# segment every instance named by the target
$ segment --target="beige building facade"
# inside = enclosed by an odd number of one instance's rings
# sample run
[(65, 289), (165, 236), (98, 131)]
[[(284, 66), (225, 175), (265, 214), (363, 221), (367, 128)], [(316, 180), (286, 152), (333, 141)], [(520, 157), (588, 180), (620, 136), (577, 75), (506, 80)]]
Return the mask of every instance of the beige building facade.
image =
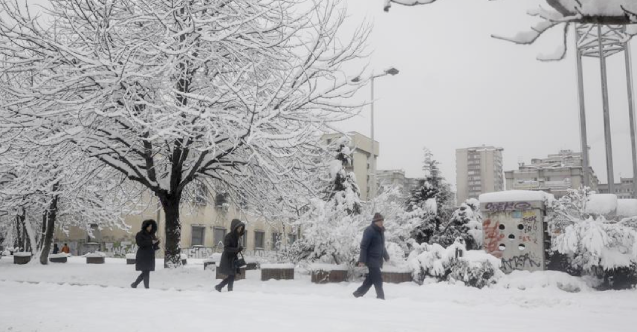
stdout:
[[(571, 189), (577, 189), (584, 185), (584, 177), (581, 153), (568, 150), (563, 150), (556, 154), (552, 154), (545, 158), (536, 158), (531, 160), (531, 164), (520, 163), (519, 169), (505, 172), (506, 184), (507, 190), (525, 190), (542, 191), (553, 194), (557, 199), (563, 196)], [(597, 191), (599, 182), (592, 168), (588, 167), (590, 182), (588, 185), (593, 191)]]
[(470, 198), (477, 198), (484, 193), (503, 191), (504, 187), (502, 149), (497, 147), (483, 145), (482, 147), (476, 147), (456, 149), (456, 176), (457, 204), (461, 204)]
[[(379, 153), (379, 142), (374, 142), (372, 149), (372, 142), (370, 138), (357, 132), (350, 132), (346, 134), (350, 139), (350, 148), (352, 152), (352, 164), (346, 167), (347, 170), (354, 173), (361, 196), (361, 200), (366, 201), (376, 196), (377, 190), (377, 186), (371, 186), (372, 181), (377, 181), (374, 177), (373, 170), (378, 168), (376, 164)], [(345, 135), (341, 133), (334, 133), (332, 134), (326, 134), (322, 136), (322, 140), (329, 145)], [(374, 157), (372, 159), (372, 152)]]
[[(264, 218), (245, 213), (239, 208), (225, 202), (221, 202), (218, 195), (212, 204), (201, 203), (193, 206), (183, 205), (180, 212), (181, 226), (181, 244), (182, 254), (186, 254), (190, 258), (206, 258), (215, 253), (223, 252), (223, 239), (229, 231), (231, 220), (237, 218), (246, 223), (246, 232), (242, 240), (242, 244), (246, 249), (246, 255), (264, 255), (269, 252), (276, 252), (295, 242), (299, 235), (298, 230), (292, 227), (284, 220), (265, 220)], [(125, 216), (125, 223), (130, 226), (130, 230), (112, 229), (98, 229), (95, 225), (92, 230), (92, 235), (85, 229), (73, 227), (66, 232), (58, 229), (53, 240), (61, 245), (68, 243), (74, 256), (97, 250), (104, 252), (110, 257), (123, 257), (128, 253), (136, 252), (135, 235), (141, 228), (142, 221), (146, 219), (153, 219), (158, 221), (158, 234), (162, 244), (157, 254), (160, 259), (164, 255), (165, 231), (165, 217), (163, 211), (157, 209), (158, 205), (156, 199), (148, 197), (148, 208), (139, 214)]]

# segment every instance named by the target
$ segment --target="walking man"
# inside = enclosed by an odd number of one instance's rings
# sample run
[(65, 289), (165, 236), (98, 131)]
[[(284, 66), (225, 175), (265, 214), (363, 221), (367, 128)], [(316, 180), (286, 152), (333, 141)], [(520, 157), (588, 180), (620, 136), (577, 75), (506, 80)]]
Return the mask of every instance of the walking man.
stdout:
[(358, 265), (361, 267), (367, 265), (369, 272), (361, 287), (358, 288), (353, 294), (356, 298), (364, 296), (373, 285), (375, 288), (378, 299), (384, 299), (384, 292), (382, 286), (383, 281), (382, 279), (381, 268), (383, 264), (383, 259), (389, 261), (389, 256), (385, 248), (384, 227), (384, 217), (379, 213), (375, 213), (371, 225), (365, 229), (361, 243), (361, 251)]

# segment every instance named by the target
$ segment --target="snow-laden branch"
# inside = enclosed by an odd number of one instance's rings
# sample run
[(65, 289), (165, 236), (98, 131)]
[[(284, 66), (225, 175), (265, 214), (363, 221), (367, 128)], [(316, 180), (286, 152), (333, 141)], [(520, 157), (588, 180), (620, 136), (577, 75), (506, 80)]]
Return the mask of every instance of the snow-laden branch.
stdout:
[[(631, 0), (544, 0), (550, 9), (539, 6), (526, 12), (531, 16), (536, 17), (540, 20), (528, 31), (520, 32), (510, 36), (492, 35), (493, 38), (505, 40), (518, 44), (528, 45), (533, 43), (545, 33), (554, 28), (559, 27), (563, 28), (564, 40), (557, 46), (555, 51), (549, 54), (539, 54), (538, 59), (542, 61), (551, 61), (560, 60), (565, 57), (567, 50), (566, 36), (571, 24), (626, 25), (626, 40), (630, 39), (633, 35), (637, 35), (637, 1)], [(389, 10), (391, 3), (410, 6), (428, 4), (436, 1), (434, 0), (386, 0), (385, 11)]]

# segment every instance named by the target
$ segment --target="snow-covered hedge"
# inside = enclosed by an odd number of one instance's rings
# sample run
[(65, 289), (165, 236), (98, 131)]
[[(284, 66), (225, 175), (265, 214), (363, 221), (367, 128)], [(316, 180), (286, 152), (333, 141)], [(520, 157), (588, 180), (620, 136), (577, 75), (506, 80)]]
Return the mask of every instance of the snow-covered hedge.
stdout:
[(430, 244), (415, 245), (415, 249), (409, 254), (408, 263), (413, 271), (413, 278), (417, 283), (422, 284), (426, 277), (432, 277), (442, 281), (461, 282), (468, 286), (481, 288), (495, 283), (503, 274), (500, 270), (501, 263), (499, 259), (482, 251), (467, 251), (463, 239), (459, 238), (451, 246), (444, 248), (437, 244), (428, 245)]

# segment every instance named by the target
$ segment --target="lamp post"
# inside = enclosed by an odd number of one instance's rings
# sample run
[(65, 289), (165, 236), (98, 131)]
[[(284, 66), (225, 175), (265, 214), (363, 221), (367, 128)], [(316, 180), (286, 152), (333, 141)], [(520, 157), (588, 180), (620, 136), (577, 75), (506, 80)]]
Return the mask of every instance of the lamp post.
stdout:
[[(371, 176), (369, 176), (368, 185), (368, 192), (367, 199), (370, 200), (375, 197), (376, 191), (376, 169), (375, 164), (376, 158), (374, 128), (374, 82), (375, 78), (381, 77), (389, 75), (396, 76), (399, 72), (399, 70), (393, 67), (391, 67), (376, 75), (372, 75), (371, 80), (371, 153), (369, 158), (370, 160), (370, 170)], [(361, 81), (360, 76), (353, 79), (352, 78), (352, 82), (357, 82)]]

